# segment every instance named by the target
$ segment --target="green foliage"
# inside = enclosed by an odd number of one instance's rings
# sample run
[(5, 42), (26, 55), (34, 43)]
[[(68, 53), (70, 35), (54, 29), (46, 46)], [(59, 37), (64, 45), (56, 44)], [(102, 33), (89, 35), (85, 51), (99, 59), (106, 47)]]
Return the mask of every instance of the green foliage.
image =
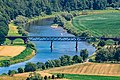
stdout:
[(10, 61), (8, 60), (2, 60), (4, 61), (0, 61), (1, 65), (5, 67), (11, 66), (10, 65)]
[(97, 62), (101, 62), (110, 61), (108, 62), (115, 61), (120, 61), (120, 48), (118, 47), (113, 47), (111, 46), (107, 48), (103, 48), (97, 51), (97, 53), (95, 59)]
[(80, 55), (82, 58), (84, 62), (88, 57), (88, 50), (86, 49), (84, 49), (80, 51)]
[(44, 80), (47, 80), (49, 78), (46, 76), (45, 75)]
[(80, 56), (76, 55), (75, 56), (74, 55), (72, 59), (74, 63), (82, 63), (82, 58)]
[(25, 80), (42, 80), (42, 79), (41, 75), (35, 72), (34, 73), (30, 73), (28, 78)]
[(34, 44), (30, 42), (28, 43), (27, 43), (26, 47), (32, 49), (36, 51), (35, 44)]
[(28, 20), (26, 17), (19, 15), (19, 17), (18, 15), (14, 21), (14, 24), (17, 25), (21, 26), (29, 21)]
[(24, 69), (20, 67), (19, 69), (18, 67), (18, 73), (23, 73), (24, 71)]
[(57, 78), (60, 79), (60, 78), (64, 78), (64, 74), (57, 74)]
[(33, 63), (29, 62), (25, 65), (25, 69), (24, 67), (25, 72), (27, 72), (36, 71), (37, 67), (37, 65)]
[(95, 59), (97, 62), (107, 61), (109, 59), (108, 56), (109, 58), (108, 54), (109, 56), (109, 51), (106, 49), (100, 49), (97, 53)]
[(61, 62), (61, 66), (64, 66), (72, 64), (71, 63), (71, 57), (67, 55), (62, 56), (60, 58)]
[(64, 25), (64, 21), (63, 21), (61, 16), (55, 16), (54, 21), (53, 19), (54, 24), (59, 24), (57, 25), (63, 27)]
[(42, 69), (41, 70), (43, 69), (44, 71), (43, 66), (45, 66), (45, 64), (41, 62), (37, 62), (36, 64), (38, 69)]
[(73, 17), (73, 15), (71, 14), (66, 14), (64, 17), (67, 21), (71, 21)]
[(106, 41), (100, 41), (98, 44), (98, 46), (104, 47), (106, 43), (104, 42)]
[(14, 70), (9, 70), (8, 73), (9, 76), (12, 76), (18, 72)]
[(26, 48), (22, 53), (10, 59), (13, 60), (17, 60), (26, 58), (27, 56), (31, 54), (33, 50), (30, 48)]

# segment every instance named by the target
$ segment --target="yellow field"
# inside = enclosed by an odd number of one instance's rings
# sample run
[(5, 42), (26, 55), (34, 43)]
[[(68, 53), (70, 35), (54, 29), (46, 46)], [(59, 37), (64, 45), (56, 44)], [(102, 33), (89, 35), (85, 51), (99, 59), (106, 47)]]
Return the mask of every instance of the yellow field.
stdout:
[(19, 55), (23, 50), (24, 52), (25, 48), (24, 46), (0, 46), (0, 56), (3, 57), (10, 56), (8, 57), (13, 57)]
[(63, 67), (57, 68), (46, 70), (43, 72), (54, 73), (60, 73), (75, 74), (79, 74), (92, 75), (96, 75), (111, 76), (120, 76), (120, 64), (111, 64), (97, 63), (86, 63), (82, 64), (78, 64), (70, 66)]

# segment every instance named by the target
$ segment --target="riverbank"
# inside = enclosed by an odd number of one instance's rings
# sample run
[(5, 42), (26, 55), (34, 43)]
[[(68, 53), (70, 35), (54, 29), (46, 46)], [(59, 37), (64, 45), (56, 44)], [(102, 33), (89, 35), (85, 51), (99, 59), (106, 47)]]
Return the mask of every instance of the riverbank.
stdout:
[[(9, 51), (9, 53), (11, 54), (9, 54), (7, 53), (3, 55), (1, 54), (3, 56), (0, 56), (0, 67), (5, 67), (9, 66), (13, 64), (19, 63), (30, 59), (35, 55), (35, 51), (30, 48), (26, 48), (26, 50), (24, 46), (24, 50), (23, 50), (17, 46), (14, 46), (14, 48), (18, 48), (19, 49), (14, 49), (15, 52), (14, 53), (10, 53), (11, 52), (13, 51)], [(8, 49), (10, 50), (12, 48)], [(11, 47), (13, 47), (12, 45)], [(22, 46), (21, 45), (21, 47), (22, 47)], [(5, 46), (5, 48), (6, 48), (6, 47)], [(8, 50), (7, 49), (7, 51), (8, 51)], [(18, 51), (17, 52), (17, 50), (18, 50)], [(2, 50), (2, 52), (3, 52), (3, 51)], [(4, 50), (4, 52), (5, 52), (5, 51)]]

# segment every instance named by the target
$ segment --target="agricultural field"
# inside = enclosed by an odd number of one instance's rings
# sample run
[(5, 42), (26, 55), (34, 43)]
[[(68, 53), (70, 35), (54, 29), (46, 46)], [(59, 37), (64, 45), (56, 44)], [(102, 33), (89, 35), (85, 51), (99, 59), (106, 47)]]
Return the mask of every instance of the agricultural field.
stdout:
[[(24, 52), (25, 48), (24, 46), (0, 46), (0, 56), (7, 57), (5, 56), (13, 57), (19, 55), (23, 50)], [(8, 52), (8, 50), (9, 50), (9, 51)]]
[(119, 23), (120, 19), (120, 13), (118, 12), (112, 12), (108, 13), (104, 13), (96, 14), (84, 15), (76, 17), (73, 19), (72, 23), (75, 28), (81, 31), (86, 31), (86, 30), (90, 32), (93, 36), (103, 36), (103, 35), (111, 37), (120, 37), (120, 21)]
[(65, 74), (65, 78), (69, 79), (70, 80), (120, 80), (120, 77), (108, 76), (100, 76), (88, 75), (84, 75), (70, 74)]
[(120, 64), (112, 64), (98, 63), (85, 63), (83, 64), (77, 64), (69, 66), (57, 68), (46, 70), (43, 72), (54, 73), (59, 73), (74, 74), (78, 74), (91, 75), (95, 75), (110, 76), (120, 76)]

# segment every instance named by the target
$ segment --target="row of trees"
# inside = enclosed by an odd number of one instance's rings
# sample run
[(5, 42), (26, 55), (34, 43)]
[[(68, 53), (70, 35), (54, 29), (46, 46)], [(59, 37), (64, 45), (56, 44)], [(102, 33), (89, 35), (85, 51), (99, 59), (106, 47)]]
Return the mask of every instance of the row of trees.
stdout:
[(60, 74), (54, 75), (54, 74), (51, 76), (44, 76), (44, 77), (39, 74), (39, 73), (33, 72), (35, 73), (30, 73), (29, 77), (25, 80), (45, 80), (58, 79), (64, 78), (64, 74)]
[(96, 61), (99, 62), (113, 61), (120, 61), (120, 47), (115, 47), (111, 46), (107, 48), (102, 48), (98, 50), (95, 58)]
[(76, 55), (72, 57), (67, 55), (62, 56), (58, 59), (53, 60), (49, 60), (44, 63), (40, 62), (38, 62), (35, 64), (36, 63), (32, 63), (30, 62), (26, 63), (25, 68), (18, 68), (18, 71), (13, 70), (9, 70), (8, 75), (12, 76), (13, 75), (17, 73), (29, 72), (39, 70), (43, 70), (51, 68), (63, 66), (72, 65), (78, 63), (82, 63), (87, 60), (88, 56), (88, 52), (87, 49), (82, 50), (80, 52), (80, 56)]

